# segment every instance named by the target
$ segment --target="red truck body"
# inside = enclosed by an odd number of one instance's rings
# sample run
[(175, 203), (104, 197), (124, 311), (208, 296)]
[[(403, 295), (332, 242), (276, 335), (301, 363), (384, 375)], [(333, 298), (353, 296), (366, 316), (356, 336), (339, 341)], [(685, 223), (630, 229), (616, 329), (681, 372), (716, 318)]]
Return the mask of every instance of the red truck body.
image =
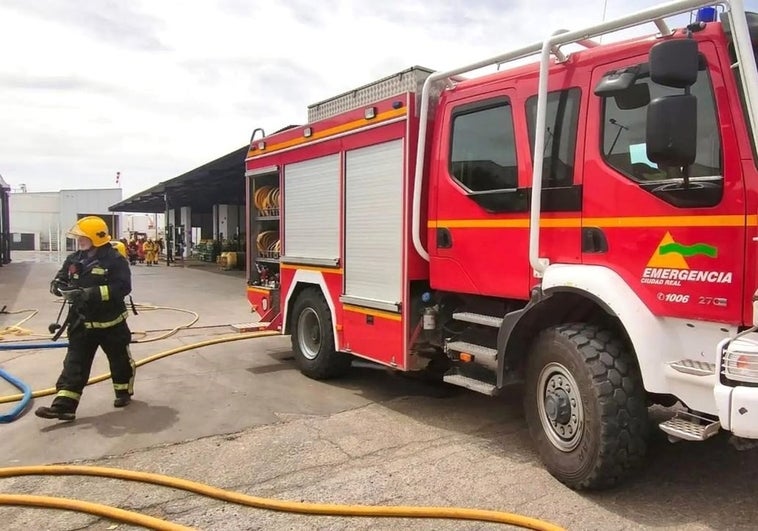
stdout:
[[(469, 79), (415, 67), (309, 107), (309, 123), (252, 140), (246, 163), (248, 210), (248, 298), (266, 326), (292, 335), (296, 358), (305, 375), (320, 379), (344, 374), (352, 357), (367, 359), (401, 371), (434, 371), (447, 382), (492, 395), (510, 383), (525, 382), (527, 419), (549, 470), (571, 487), (597, 487), (615, 482), (619, 474), (603, 469), (603, 445), (590, 435), (609, 427), (602, 404), (613, 399), (633, 422), (626, 427), (632, 455), (644, 445), (642, 401), (685, 404), (688, 413), (660, 425), (673, 439), (704, 440), (720, 429), (729, 429), (741, 440), (758, 438), (758, 398), (749, 387), (758, 381), (758, 343), (747, 345), (736, 334), (753, 326), (757, 268), (758, 176), (751, 121), (755, 61), (743, 39), (747, 30), (753, 43), (753, 18), (732, 3), (734, 18), (709, 21), (665, 34), (599, 45), (583, 37), (572, 40), (586, 48), (567, 55), (550, 45), (554, 58)], [(663, 134), (690, 144), (693, 158), (683, 165), (669, 162), (676, 156), (654, 145)], [(666, 64), (650, 52), (660, 43), (695, 41), (697, 56), (678, 48)], [(678, 130), (673, 111), (658, 112), (659, 101), (677, 99), (683, 106), (696, 99), (696, 112), (682, 113)], [(690, 82), (660, 82), (680, 75), (676, 52), (695, 61)], [(560, 346), (550, 360), (535, 352), (541, 341)], [(661, 15), (701, 7), (698, 2), (682, 2)], [(753, 61), (735, 75), (735, 54)], [(565, 471), (573, 452), (580, 452), (578, 470)], [(738, 404), (750, 412), (734, 417)]]

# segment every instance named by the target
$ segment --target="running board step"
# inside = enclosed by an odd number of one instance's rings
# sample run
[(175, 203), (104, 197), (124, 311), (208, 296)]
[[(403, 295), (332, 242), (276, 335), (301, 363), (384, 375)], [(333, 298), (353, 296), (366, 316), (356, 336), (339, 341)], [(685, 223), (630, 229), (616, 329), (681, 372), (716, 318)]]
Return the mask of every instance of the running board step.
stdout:
[(244, 333), (255, 331), (265, 331), (270, 327), (271, 323), (269, 322), (256, 322), (254, 323), (242, 323), (232, 324), (229, 326), (238, 332)]
[(681, 373), (689, 374), (697, 376), (709, 376), (715, 374), (716, 370), (715, 364), (707, 362), (688, 359), (678, 360), (669, 364), (671, 368)]
[(495, 396), (497, 393), (497, 388), (495, 385), (459, 374), (443, 375), (443, 381), (450, 384), (462, 387), (490, 396)]
[(467, 353), (473, 355), (474, 357), (487, 358), (495, 361), (497, 357), (497, 351), (498, 350), (466, 342), (457, 341), (446, 344), (446, 350), (462, 353)]
[(720, 429), (720, 422), (693, 414), (684, 412), (678, 412), (674, 417), (660, 424), (659, 428), (667, 434), (671, 442), (676, 442), (680, 440), (693, 441), (703, 441), (717, 434)]
[(500, 328), (503, 322), (502, 318), (481, 314), (466, 312), (454, 313), (452, 318), (455, 320), (467, 322), (496, 328)]

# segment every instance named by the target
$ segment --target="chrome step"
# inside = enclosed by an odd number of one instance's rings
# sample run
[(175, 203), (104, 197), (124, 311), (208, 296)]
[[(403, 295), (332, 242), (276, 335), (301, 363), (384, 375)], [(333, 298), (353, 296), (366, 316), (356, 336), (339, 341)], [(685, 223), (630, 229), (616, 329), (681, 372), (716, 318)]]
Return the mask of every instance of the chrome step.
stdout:
[(446, 343), (447, 350), (463, 353), (467, 353), (472, 355), (475, 357), (488, 358), (494, 360), (497, 358), (497, 350), (495, 349), (482, 346), (471, 343), (460, 341)]
[(229, 325), (236, 331), (242, 333), (254, 331), (263, 331), (267, 329), (271, 324), (270, 322), (264, 322), (260, 322), (248, 323), (237, 323)]
[(450, 384), (462, 387), (490, 396), (495, 396), (497, 393), (497, 386), (459, 374), (443, 375), (443, 381)]
[(467, 322), (496, 328), (500, 328), (503, 322), (502, 318), (487, 315), (468, 312), (462, 312), (460, 313), (453, 313), (453, 319), (455, 320)]
[(720, 429), (720, 422), (690, 413), (682, 412), (678, 412), (674, 417), (659, 424), (659, 428), (667, 434), (671, 442), (676, 442), (680, 440), (695, 441), (703, 441), (717, 434)]
[(679, 372), (699, 376), (707, 376), (715, 374), (716, 370), (716, 365), (713, 363), (689, 359), (685, 359), (669, 363), (670, 367)]

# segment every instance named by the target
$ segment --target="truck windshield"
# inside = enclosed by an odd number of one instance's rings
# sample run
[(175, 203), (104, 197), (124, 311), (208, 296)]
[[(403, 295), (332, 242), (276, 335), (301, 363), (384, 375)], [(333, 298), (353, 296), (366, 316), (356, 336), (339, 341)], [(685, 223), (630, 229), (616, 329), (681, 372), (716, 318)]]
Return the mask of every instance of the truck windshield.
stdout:
[[(700, 207), (713, 206), (721, 201), (723, 189), (722, 150), (712, 85), (708, 71), (703, 60), (696, 83), (691, 87), (691, 93), (697, 97), (697, 153), (695, 163), (687, 168), (690, 185), (684, 186), (684, 174), (681, 168), (662, 168), (648, 159), (646, 147), (647, 101), (643, 101), (631, 108), (618, 104), (615, 97), (603, 98), (604, 104), (602, 126), (602, 147), (604, 160), (611, 167), (629, 179), (636, 182), (645, 190), (676, 206), (683, 207)], [(681, 89), (673, 89), (650, 81), (649, 74), (645, 73), (635, 80), (635, 85), (646, 85), (651, 99), (682, 93)], [(641, 72), (647, 72), (647, 68), (641, 68)]]
[[(679, 176), (662, 170), (646, 157), (646, 108), (620, 109), (613, 97), (605, 98), (603, 129), (603, 154), (609, 164), (633, 180), (640, 182), (650, 182), (668, 180)], [(721, 145), (714, 104), (714, 99), (710, 81), (706, 69), (701, 69), (696, 83), (692, 86), (691, 93), (697, 97), (698, 104), (697, 129), (697, 158), (689, 170), (690, 177), (721, 177)], [(648, 84), (651, 99), (683, 93), (678, 89), (674, 89), (653, 83), (648, 77), (636, 80), (636, 84)]]

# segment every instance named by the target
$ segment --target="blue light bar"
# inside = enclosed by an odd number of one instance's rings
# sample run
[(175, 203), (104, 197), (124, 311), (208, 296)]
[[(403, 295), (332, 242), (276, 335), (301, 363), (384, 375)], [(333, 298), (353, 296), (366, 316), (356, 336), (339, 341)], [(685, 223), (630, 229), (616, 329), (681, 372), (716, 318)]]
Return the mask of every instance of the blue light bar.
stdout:
[(700, 23), (701, 22), (707, 23), (708, 22), (715, 22), (717, 19), (717, 11), (716, 7), (703, 7), (698, 10), (696, 17), (696, 22)]

